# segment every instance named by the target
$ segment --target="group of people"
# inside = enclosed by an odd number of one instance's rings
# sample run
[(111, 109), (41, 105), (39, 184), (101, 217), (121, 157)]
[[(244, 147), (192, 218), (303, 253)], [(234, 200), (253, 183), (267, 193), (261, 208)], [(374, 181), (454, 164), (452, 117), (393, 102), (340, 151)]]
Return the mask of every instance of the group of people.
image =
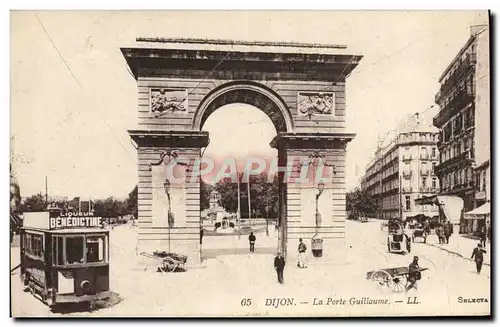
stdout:
[[(285, 265), (285, 261), (283, 257), (281, 252), (278, 252), (277, 255), (274, 260), (274, 267), (277, 273), (278, 282), (283, 285), (284, 281), (283, 274)], [(307, 246), (303, 242), (302, 238), (299, 239), (298, 252), (298, 261), (297, 266), (300, 268), (307, 268), (307, 264), (306, 257)]]
[(439, 244), (448, 244), (452, 233), (453, 233), (453, 225), (449, 222), (437, 226), (436, 231), (436, 235), (438, 236)]

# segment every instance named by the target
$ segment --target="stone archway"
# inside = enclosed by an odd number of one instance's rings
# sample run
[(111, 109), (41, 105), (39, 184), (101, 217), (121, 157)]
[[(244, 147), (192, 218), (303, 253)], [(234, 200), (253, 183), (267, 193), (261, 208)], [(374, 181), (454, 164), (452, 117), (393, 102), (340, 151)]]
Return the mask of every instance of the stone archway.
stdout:
[[(209, 134), (200, 130), (208, 116), (222, 105), (237, 102), (251, 104), (265, 112), (270, 118), (279, 134), (269, 144), (278, 150), (278, 158), (280, 185), (280, 244), (283, 252), (294, 253), (297, 243), (287, 241), (302, 238), (309, 242), (314, 236), (324, 239), (326, 253), (339, 252), (345, 237), (345, 162), (346, 144), (355, 136), (345, 132), (345, 77), (356, 67), (361, 57), (347, 53), (346, 46), (287, 43), (260, 43), (253, 48), (244, 42), (205, 42), (201, 45), (198, 40), (138, 39), (138, 47), (121, 49), (138, 84), (138, 128), (128, 132), (138, 148), (138, 164), (139, 250), (144, 251), (162, 249), (187, 254), (191, 263), (200, 262), (200, 190), (196, 175), (202, 150), (208, 144)], [(321, 165), (326, 173), (323, 193), (315, 206), (315, 198), (318, 193), (316, 182), (307, 185), (295, 182), (310, 165)], [(182, 171), (182, 183), (175, 183), (165, 188), (166, 170), (173, 166)]]
[(216, 88), (208, 94), (201, 102), (194, 116), (192, 130), (201, 130), (204, 123), (210, 114), (220, 107), (228, 104), (237, 103), (242, 103), (251, 105), (263, 111), (271, 120), (278, 133), (283, 132), (294, 132), (294, 124), (292, 116), (286, 105), (280, 96), (264, 85), (255, 82), (245, 81), (233, 81), (222, 85)]

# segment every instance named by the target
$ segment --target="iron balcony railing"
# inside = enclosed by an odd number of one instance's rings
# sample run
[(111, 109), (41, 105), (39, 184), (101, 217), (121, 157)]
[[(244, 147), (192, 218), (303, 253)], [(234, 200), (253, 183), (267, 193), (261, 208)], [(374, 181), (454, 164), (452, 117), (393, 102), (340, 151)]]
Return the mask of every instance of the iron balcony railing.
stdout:
[(466, 57), (457, 67), (451, 74), (449, 78), (443, 83), (438, 91), (435, 96), (435, 102), (438, 103), (442, 100), (443, 96), (446, 96), (449, 91), (456, 85), (457, 85), (461, 78), (465, 76), (475, 65), (477, 61), (475, 54), (468, 54)]
[[(474, 100), (474, 93), (469, 88), (462, 87), (449, 101), (445, 103), (441, 109), (436, 117), (434, 117), (433, 122), (434, 126), (440, 127), (444, 125), (457, 111), (463, 108), (468, 104)], [(444, 141), (447, 141), (446, 137)]]

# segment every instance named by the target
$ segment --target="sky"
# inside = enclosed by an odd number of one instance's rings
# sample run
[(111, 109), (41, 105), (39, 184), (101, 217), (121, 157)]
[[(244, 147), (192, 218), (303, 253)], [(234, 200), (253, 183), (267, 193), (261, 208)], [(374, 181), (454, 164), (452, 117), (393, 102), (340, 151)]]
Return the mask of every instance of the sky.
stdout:
[[(426, 111), (426, 119), (431, 119), (437, 109), (428, 110), (439, 87), (438, 78), (469, 37), (469, 25), (487, 23), (487, 12), (454, 11), (424, 12), (331, 12), (325, 11), (281, 12), (192, 12), (88, 11), (83, 12), (27, 11), (11, 13), (11, 163), (23, 197), (45, 191), (45, 175), (48, 180), (49, 195), (101, 198), (110, 196), (125, 197), (137, 183), (136, 152), (126, 131), (135, 127), (137, 114), (136, 82), (129, 72), (119, 47), (134, 46), (136, 37), (172, 37), (301, 42), (335, 44), (346, 44), (350, 53), (363, 55), (361, 62), (348, 78), (346, 86), (347, 124), (346, 131), (358, 134), (347, 147), (347, 188), (351, 189), (357, 185), (373, 153), (379, 136), (384, 136), (405, 117), (414, 113)], [(243, 156), (252, 153), (274, 154), (268, 143), (276, 133), (273, 126), (258, 109), (244, 105), (234, 105), (221, 108), (210, 116), (203, 129), (210, 132), (211, 141), (205, 155), (218, 156), (236, 152)], [(248, 135), (244, 144), (230, 140), (233, 132)], [(221, 128), (222, 114), (239, 123)]]

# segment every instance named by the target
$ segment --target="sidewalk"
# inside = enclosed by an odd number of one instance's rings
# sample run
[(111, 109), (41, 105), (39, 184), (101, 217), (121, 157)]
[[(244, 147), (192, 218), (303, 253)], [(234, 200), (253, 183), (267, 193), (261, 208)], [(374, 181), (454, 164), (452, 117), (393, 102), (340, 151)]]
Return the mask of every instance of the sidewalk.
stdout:
[[(474, 248), (475, 248), (479, 242), (481, 241), (457, 234), (452, 235), (449, 240), (449, 244), (439, 244), (438, 238), (434, 233), (428, 236), (426, 244), (435, 247), (439, 248), (447, 252), (457, 255), (466, 259), (470, 259)], [(487, 242), (484, 249), (488, 252), (484, 254), (484, 264), (490, 267), (491, 257), (491, 243)]]

